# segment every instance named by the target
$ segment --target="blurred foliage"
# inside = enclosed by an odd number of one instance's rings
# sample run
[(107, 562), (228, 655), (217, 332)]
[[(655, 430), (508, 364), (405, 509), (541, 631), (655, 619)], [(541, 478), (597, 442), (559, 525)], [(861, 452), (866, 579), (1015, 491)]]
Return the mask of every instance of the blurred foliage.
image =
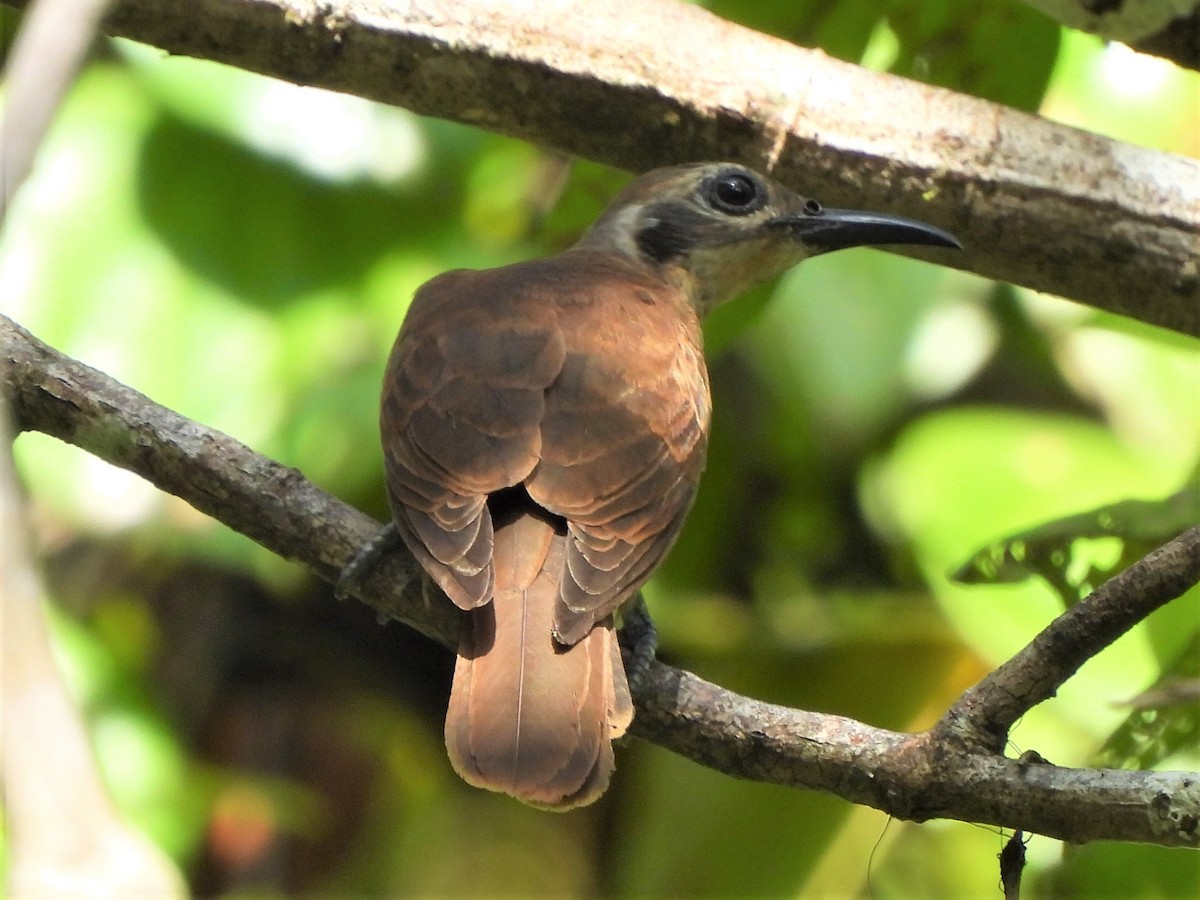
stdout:
[[(648, 590), (667, 658), (741, 692), (902, 729), (928, 726), (962, 690), (1027, 642), (1063, 605), (1052, 589), (1024, 575), (1036, 557), (1072, 591), (1127, 557), (1194, 520), (1200, 375), (1195, 343), (1073, 305), (870, 250), (820, 258), (715, 314), (706, 326), (715, 404), (710, 464), (684, 537)], [(251, 896), (535, 894), (893, 896), (996, 896), (1002, 833), (959, 823), (901, 824), (831, 797), (733, 781), (641, 742), (623, 748), (613, 789), (595, 808), (552, 817), (465, 787), (451, 773), (440, 741), (451, 656), (353, 604), (332, 604), (327, 586), (126, 474), (40, 435), (23, 435), (15, 446), (49, 564), (59, 652), (92, 725), (97, 750), (120, 808), (182, 864), (199, 895)], [(49, 342), (188, 416), (228, 432), (380, 518), (386, 515), (375, 426), (379, 371), (414, 288), (443, 269), (495, 265), (567, 247), (624, 181), (622, 174), (469, 129), (120, 42), (107, 43), (74, 90), (0, 245), (1, 309)], [(1200, 78), (1059, 29), (1021, 5), (873, 0), (713, 3), (714, 12), (847, 59), (970, 92), (1140, 143), (1200, 155)], [(1193, 591), (1115, 644), (1018, 725), (1012, 741), (1062, 764), (1200, 766), (1194, 701), (1172, 702), (1167, 687), (1194, 682), (1200, 597)], [(1036, 836), (1028, 846), (1027, 896), (1177, 896), (1200, 884), (1200, 855), (1110, 844), (1071, 850)], [(982, 547), (967, 581), (948, 577)]]

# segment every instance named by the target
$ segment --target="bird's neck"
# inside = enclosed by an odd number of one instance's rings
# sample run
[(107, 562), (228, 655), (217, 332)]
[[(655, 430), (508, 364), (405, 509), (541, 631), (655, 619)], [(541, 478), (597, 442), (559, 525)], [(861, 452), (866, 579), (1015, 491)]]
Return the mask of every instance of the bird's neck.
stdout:
[(684, 295), (701, 318), (715, 305), (706, 302), (699, 282), (680, 256), (658, 261), (648, 255), (635, 239), (635, 225), (638, 215), (638, 209), (626, 209), (600, 219), (566, 252), (584, 254), (598, 254), (616, 260), (640, 274)]

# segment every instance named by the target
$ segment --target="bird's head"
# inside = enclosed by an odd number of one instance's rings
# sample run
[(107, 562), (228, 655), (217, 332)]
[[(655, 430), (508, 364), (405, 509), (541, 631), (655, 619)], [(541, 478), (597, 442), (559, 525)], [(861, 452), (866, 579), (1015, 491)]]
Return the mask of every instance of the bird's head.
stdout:
[(839, 209), (828, 209), (743, 166), (732, 163), (705, 163), (654, 170), (640, 177), (620, 193), (579, 242), (578, 248), (614, 252), (662, 272), (685, 287), (700, 316), (753, 286), (817, 254), (861, 245), (914, 244), (961, 248), (955, 237), (935, 227), (903, 217)]

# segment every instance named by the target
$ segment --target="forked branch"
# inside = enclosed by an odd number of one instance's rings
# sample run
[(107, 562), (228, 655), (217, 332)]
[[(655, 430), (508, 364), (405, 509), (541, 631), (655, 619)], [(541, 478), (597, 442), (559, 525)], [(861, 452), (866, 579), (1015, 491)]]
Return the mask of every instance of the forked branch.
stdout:
[[(1005, 826), (1075, 842), (1110, 839), (1200, 848), (1200, 773), (1072, 769), (1003, 756), (1004, 737), (1014, 719), (1053, 693), (1083, 662), (1150, 613), (1200, 580), (1200, 529), (1189, 530), (1104, 585), (1050, 625), (1023, 651), (964, 695), (932, 730), (918, 734), (895, 733), (842, 717), (775, 706), (735, 694), (671, 666), (654, 663), (638, 688), (634, 734), (735, 777), (825, 791), (906, 819), (950, 818)], [(54, 351), (12, 322), (0, 316), (0, 360), (17, 430), (34, 430), (53, 435), (143, 477), (285, 558), (300, 562), (331, 582), (379, 527), (377, 523), (316, 488), (298, 472), (257, 454), (232, 438), (178, 415), (106, 376)], [(359, 585), (364, 603), (452, 647), (460, 620), (449, 603), (426, 605), (414, 590), (416, 563), (400, 550), (368, 573)]]

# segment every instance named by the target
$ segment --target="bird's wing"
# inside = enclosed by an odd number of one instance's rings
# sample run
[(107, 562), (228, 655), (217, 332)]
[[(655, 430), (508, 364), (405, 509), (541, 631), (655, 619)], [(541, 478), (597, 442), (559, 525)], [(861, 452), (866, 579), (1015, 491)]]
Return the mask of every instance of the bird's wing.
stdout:
[(709, 396), (698, 322), (682, 291), (588, 254), (569, 254), (489, 271), (448, 273), (426, 284), (416, 295), (388, 364), (381, 415), (388, 485), (397, 528), (424, 567), (458, 606), (469, 609), (488, 601), (493, 588), (493, 529), (487, 495), (523, 483), (533, 501), (566, 520), (569, 536), (555, 632), (561, 641), (573, 644), (639, 587), (669, 549), (691, 505), (703, 465), (709, 418)]
[(547, 391), (541, 427), (540, 461), (525, 484), (537, 504), (567, 519), (570, 536), (555, 628), (558, 639), (572, 645), (644, 583), (675, 540), (693, 500), (704, 462), (710, 403), (698, 322), (682, 291), (630, 274), (618, 279), (591, 278), (585, 291), (571, 293), (576, 300), (558, 304), (558, 316), (566, 347), (561, 373)]
[(451, 272), (430, 281), (417, 292), (391, 355), (384, 384), (381, 419), (387, 482), (395, 522), (404, 540), (436, 582), (459, 607), (469, 610), (490, 600), (493, 586), (493, 526), (486, 502), (490, 493), (521, 483), (537, 465), (541, 448), (540, 423), (544, 415), (546, 391), (561, 371), (566, 351), (551, 310), (527, 301), (519, 275), (502, 269), (488, 272)]

